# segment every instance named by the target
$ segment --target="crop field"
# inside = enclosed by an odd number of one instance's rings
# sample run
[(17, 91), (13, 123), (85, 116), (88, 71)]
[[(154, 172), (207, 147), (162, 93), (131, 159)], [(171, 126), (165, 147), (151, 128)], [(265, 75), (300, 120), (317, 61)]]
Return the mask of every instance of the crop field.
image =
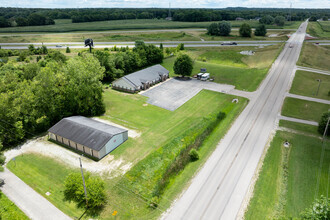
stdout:
[[(274, 45), (262, 48), (250, 47), (233, 47), (211, 48), (190, 48), (186, 50), (186, 53), (190, 55), (194, 61), (194, 65), (193, 74), (196, 74), (200, 72), (200, 68), (206, 68), (215, 82), (233, 85), (240, 90), (252, 91), (256, 90), (267, 73), (269, 68), (280, 52), (282, 48), (281, 45)], [(171, 57), (164, 60), (163, 63), (164, 67), (168, 69), (173, 77), (174, 76), (173, 65), (176, 57)], [(255, 54), (251, 56), (245, 55), (241, 55), (239, 52), (245, 50), (254, 50)]]
[[(326, 196), (329, 189), (328, 180), (329, 177), (328, 166), (330, 162), (330, 141), (324, 142), (325, 152), (323, 162), (320, 167), (320, 161), (322, 150), (322, 143), (320, 139), (315, 137), (309, 137), (305, 135), (286, 132), (278, 131), (275, 136), (268, 150), (254, 190), (254, 195), (250, 202), (247, 212), (245, 214), (245, 219), (297, 219), (302, 211), (310, 207), (315, 198), (318, 174), (321, 173), (321, 177), (319, 183), (319, 191), (316, 198), (318, 198), (322, 195)], [(284, 147), (283, 144), (287, 140), (290, 144), (289, 148)]]
[[(101, 31), (112, 30), (145, 29), (169, 29), (173, 28), (177, 29), (184, 28), (205, 28), (209, 26), (212, 22), (182, 22), (162, 20), (152, 19), (123, 20), (103, 21), (94, 22), (78, 23), (72, 23), (70, 19), (64, 19), (60, 20), (56, 20), (54, 25), (42, 26), (16, 27), (0, 28), (0, 33), (8, 33), (31, 32), (63, 32), (86, 31)], [(290, 29), (298, 29), (300, 22), (287, 22), (284, 27), (279, 27), (275, 25), (271, 25), (266, 28), (283, 29), (281, 28)], [(260, 23), (257, 21), (252, 21), (231, 21), (232, 27), (239, 27), (241, 24), (246, 23), (250, 24), (251, 27), (255, 27)]]
[(319, 69), (330, 70), (330, 61), (329, 63), (330, 57), (330, 47), (328, 46), (324, 46), (316, 45), (309, 43), (304, 43), (297, 65), (314, 68)]
[[(139, 131), (143, 134), (139, 138), (133, 139), (131, 138), (110, 154), (116, 158), (133, 162), (133, 166), (129, 172), (135, 172), (134, 170), (138, 169), (135, 164), (143, 164), (143, 172), (154, 176), (158, 171), (154, 172), (155, 164), (149, 164), (149, 160), (143, 160), (151, 153), (161, 150), (163, 146), (171, 142), (176, 138), (182, 136), (186, 131), (202, 122), (204, 117), (221, 111), (226, 113), (225, 119), (221, 122), (204, 142), (202, 147), (199, 151), (200, 156), (200, 160), (190, 164), (171, 181), (170, 188), (167, 189), (161, 199), (158, 209), (152, 209), (148, 208), (149, 200), (140, 196), (140, 192), (135, 190), (137, 186), (141, 191), (145, 191), (146, 185), (154, 187), (158, 181), (145, 183), (139, 180), (131, 189), (130, 180), (126, 175), (113, 178), (103, 176), (106, 182), (109, 200), (104, 210), (99, 217), (106, 220), (114, 210), (118, 210), (118, 218), (123, 219), (130, 219), (137, 216), (141, 219), (155, 219), (170, 205), (172, 200), (179, 194), (199, 167), (204, 163), (240, 112), (243, 110), (247, 103), (247, 99), (241, 98), (239, 103), (232, 103), (233, 96), (205, 90), (202, 91), (182, 106), (173, 112), (150, 105), (146, 103), (146, 97), (140, 95), (128, 94), (115, 91), (110, 89), (106, 89), (104, 98), (107, 110), (103, 118)], [(66, 213), (72, 217), (76, 217), (82, 214), (82, 210), (77, 210), (73, 204), (62, 203), (63, 178), (69, 173), (77, 169), (68, 167), (54, 160), (38, 155), (24, 155), (16, 158), (16, 168), (11, 161), (8, 166), (13, 172), (42, 195), (44, 195), (45, 191), (51, 190), (53, 199), (49, 198), (49, 200)], [(163, 160), (156, 164), (159, 169), (163, 169), (165, 165)], [(43, 165), (47, 159), (47, 167)], [(24, 172), (19, 168), (24, 166)], [(48, 172), (49, 169), (54, 172)]]
[[(330, 77), (329, 75), (319, 74), (311, 72), (303, 71), (298, 70), (295, 75), (295, 77), (291, 88), (290, 93), (317, 98), (330, 100), (329, 92), (330, 90)], [(318, 83), (320, 79), (321, 83)], [(319, 87), (319, 91), (318, 91), (318, 87)]]
[(284, 100), (284, 102), (281, 115), (285, 116), (292, 117), (300, 119), (309, 120), (318, 122), (320, 119), (323, 113), (327, 112), (330, 106), (327, 104), (320, 103), (309, 101), (294, 98), (288, 97)]

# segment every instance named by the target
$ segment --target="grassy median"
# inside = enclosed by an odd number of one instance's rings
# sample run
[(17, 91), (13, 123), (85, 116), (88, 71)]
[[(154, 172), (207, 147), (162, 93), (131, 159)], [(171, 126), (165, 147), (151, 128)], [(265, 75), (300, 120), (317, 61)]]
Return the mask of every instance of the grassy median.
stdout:
[(330, 100), (330, 76), (328, 75), (321, 74), (310, 72), (298, 70), (296, 72), (294, 80), (290, 90), (290, 93), (316, 98)]
[(284, 116), (296, 118), (301, 119), (314, 121), (318, 122), (320, 119), (323, 113), (327, 112), (330, 107), (328, 104), (326, 104), (315, 102), (298, 99), (289, 97), (286, 97), (284, 101), (281, 114)]

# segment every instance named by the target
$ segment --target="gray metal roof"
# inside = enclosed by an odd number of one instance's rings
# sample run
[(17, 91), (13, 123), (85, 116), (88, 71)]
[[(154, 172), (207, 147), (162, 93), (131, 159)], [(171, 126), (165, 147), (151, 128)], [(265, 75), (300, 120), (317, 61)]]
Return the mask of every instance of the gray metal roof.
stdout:
[(127, 132), (127, 130), (110, 125), (88, 118), (81, 116), (74, 116), (68, 117), (63, 119), (56, 124), (48, 130), (50, 132), (90, 148), (97, 151), (101, 150), (104, 145), (115, 135), (120, 133)]
[[(149, 82), (155, 81), (160, 78), (161, 75), (168, 75), (169, 73), (169, 71), (165, 68), (159, 64), (152, 66), (133, 73), (127, 75), (122, 77), (121, 79), (125, 80), (125, 81), (133, 86), (133, 87), (138, 88), (144, 83)], [(116, 81), (114, 81), (113, 84), (116, 85)]]

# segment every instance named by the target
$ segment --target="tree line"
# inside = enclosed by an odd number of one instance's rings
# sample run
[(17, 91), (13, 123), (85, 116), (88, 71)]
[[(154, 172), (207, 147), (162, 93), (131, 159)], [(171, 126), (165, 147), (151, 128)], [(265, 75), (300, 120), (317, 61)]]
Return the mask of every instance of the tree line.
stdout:
[[(49, 25), (54, 23), (54, 19), (72, 19), (73, 23), (97, 21), (114, 20), (139, 19), (165, 19), (169, 14), (168, 9), (164, 8), (98, 8), (70, 9), (46, 9), (24, 8), (4, 8), (0, 8), (0, 27), (17, 26)], [(330, 9), (292, 9), (286, 8), (282, 9), (266, 8), (235, 8), (213, 9), (175, 9), (176, 8), (170, 10), (173, 21), (182, 21), (193, 22), (210, 21), (233, 20), (237, 18), (242, 18), (247, 20), (252, 19), (258, 19), (268, 15), (273, 17), (282, 16), (287, 20), (298, 21), (304, 20), (310, 17), (317, 18), (330, 17)]]
[(114, 46), (113, 50), (121, 50), (116, 53), (111, 53), (107, 48), (103, 51), (99, 50), (94, 53), (95, 57), (99, 60), (100, 63), (105, 69), (104, 81), (112, 81), (116, 79), (145, 67), (161, 63), (163, 59), (163, 50), (153, 45), (147, 45), (142, 41), (136, 41), (135, 46), (132, 50), (125, 48), (118, 49)]
[(51, 126), (64, 117), (75, 115), (79, 115), (90, 116), (102, 114), (105, 110), (102, 94), (102, 84), (100, 80), (103, 78), (104, 68), (100, 64), (96, 58), (89, 54), (83, 54), (67, 60), (57, 59), (59, 51), (51, 51), (45, 58), (37, 63), (19, 63), (10, 61), (0, 67), (0, 141), (6, 149), (18, 144), (34, 134), (46, 131)]

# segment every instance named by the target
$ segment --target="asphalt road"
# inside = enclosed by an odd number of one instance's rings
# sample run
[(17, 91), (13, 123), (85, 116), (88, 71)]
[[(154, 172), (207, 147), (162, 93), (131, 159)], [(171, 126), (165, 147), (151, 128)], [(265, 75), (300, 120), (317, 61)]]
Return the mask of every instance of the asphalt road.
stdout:
[(323, 70), (311, 68), (307, 67), (297, 66), (297, 70), (300, 70), (312, 72), (326, 75), (330, 75), (330, 71)]
[(304, 40), (306, 30), (307, 22), (304, 22), (298, 32), (292, 35), (281, 53), (273, 65), (269, 73), (256, 93), (256, 98), (251, 99), (249, 104), (237, 119), (226, 135), (218, 145), (216, 149), (194, 179), (189, 187), (183, 194), (163, 216), (164, 219), (171, 219), (175, 220), (180, 219), (222, 219), (227, 220), (236, 219), (247, 192), (265, 146), (275, 126), (275, 122), (280, 110), (285, 96), (290, 86), (290, 79), (294, 72), (294, 67), (299, 56), (302, 44)]
[(5, 168), (4, 172), (0, 172), (0, 178), (3, 178), (5, 180), (5, 184), (0, 188), (3, 193), (13, 202), (30, 218), (36, 220), (70, 220), (71, 218), (66, 215), (38, 193), (35, 191), (7, 169)]

